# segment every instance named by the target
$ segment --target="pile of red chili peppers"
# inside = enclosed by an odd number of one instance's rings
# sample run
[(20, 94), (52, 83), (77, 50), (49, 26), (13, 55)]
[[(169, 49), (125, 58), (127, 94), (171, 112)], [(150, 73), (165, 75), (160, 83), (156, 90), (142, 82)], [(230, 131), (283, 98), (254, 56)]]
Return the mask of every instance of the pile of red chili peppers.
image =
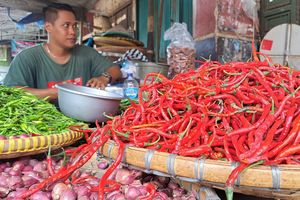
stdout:
[[(98, 127), (96, 131), (86, 137), (88, 142), (85, 146), (81, 147), (80, 151), (72, 152), (74, 158), (79, 160), (74, 164), (67, 166), (60, 172), (55, 174), (48, 180), (40, 184), (38, 189), (58, 180), (70, 176), (74, 170), (80, 167), (109, 139), (113, 139), (119, 147), (119, 155), (114, 163), (103, 176), (99, 185), (99, 199), (103, 199), (108, 186), (107, 178), (121, 161), (125, 144), (133, 144), (134, 146), (191, 157), (205, 157), (211, 159), (225, 159), (229, 161), (237, 161), (241, 163), (232, 173), (229, 177), (226, 184), (229, 200), (232, 193), (232, 189), (238, 174), (251, 165), (263, 161), (264, 165), (279, 164), (300, 164), (300, 72), (287, 67), (276, 65), (270, 66), (267, 61), (237, 62), (222, 64), (217, 62), (207, 61), (200, 68), (183, 74), (179, 74), (170, 80), (159, 74), (149, 73), (145, 80), (145, 84), (139, 89), (139, 104), (132, 102), (131, 106), (121, 115), (115, 117), (102, 128)], [(21, 197), (25, 197), (33, 191), (29, 191)], [(151, 199), (151, 195), (144, 198)]]

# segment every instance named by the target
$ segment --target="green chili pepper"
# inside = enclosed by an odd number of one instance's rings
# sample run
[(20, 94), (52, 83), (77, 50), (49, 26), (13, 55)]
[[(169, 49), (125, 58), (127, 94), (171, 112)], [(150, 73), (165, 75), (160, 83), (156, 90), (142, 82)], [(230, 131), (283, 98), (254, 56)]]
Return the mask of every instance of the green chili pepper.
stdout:
[(0, 86), (0, 134), (8, 136), (19, 135), (25, 133), (33, 133), (43, 135), (55, 134), (69, 131), (69, 126), (74, 125), (84, 125), (84, 123), (70, 118), (64, 115), (57, 110), (55, 106), (47, 101), (47, 98), (43, 99), (39, 99), (35, 96), (29, 93), (22, 89), (3, 86)]

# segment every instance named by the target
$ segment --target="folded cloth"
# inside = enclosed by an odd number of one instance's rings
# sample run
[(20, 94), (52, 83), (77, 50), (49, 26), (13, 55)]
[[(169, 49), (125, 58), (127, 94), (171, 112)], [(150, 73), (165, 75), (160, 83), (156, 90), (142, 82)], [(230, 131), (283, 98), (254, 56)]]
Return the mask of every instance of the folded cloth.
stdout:
[(116, 63), (121, 64), (123, 61), (128, 60), (138, 60), (144, 62), (148, 62), (148, 60), (146, 56), (141, 52), (137, 49), (131, 49), (127, 51), (116, 61), (113, 62)]

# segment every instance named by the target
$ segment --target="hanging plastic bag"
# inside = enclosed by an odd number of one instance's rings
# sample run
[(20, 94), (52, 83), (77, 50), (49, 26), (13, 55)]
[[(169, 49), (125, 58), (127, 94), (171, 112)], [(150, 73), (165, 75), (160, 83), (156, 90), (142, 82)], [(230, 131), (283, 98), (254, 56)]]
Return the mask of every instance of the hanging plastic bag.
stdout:
[(188, 31), (187, 29), (187, 25), (184, 23), (179, 23), (175, 22), (165, 33), (164, 36), (164, 40), (171, 40), (171, 42), (167, 48), (167, 60), (169, 67), (168, 77), (173, 78), (176, 74), (183, 73), (195, 68), (195, 43), (192, 36), (191, 35)]
[(259, 19), (258, 20), (258, 15), (257, 11), (258, 11), (256, 3), (256, 0), (241, 0), (241, 4), (242, 8), (247, 16), (255, 22), (253, 23), (258, 23)]

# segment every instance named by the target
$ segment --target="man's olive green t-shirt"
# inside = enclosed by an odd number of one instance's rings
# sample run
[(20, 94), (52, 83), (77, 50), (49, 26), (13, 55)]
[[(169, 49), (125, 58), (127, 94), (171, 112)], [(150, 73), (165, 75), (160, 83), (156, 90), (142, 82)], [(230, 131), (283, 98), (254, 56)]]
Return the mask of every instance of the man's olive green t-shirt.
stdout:
[(49, 57), (45, 51), (42, 45), (37, 45), (37, 46), (26, 49), (19, 53), (13, 60), (10, 66), (9, 71), (4, 80), (4, 84), (8, 86), (26, 86), (32, 88), (44, 89), (47, 88), (53, 88), (56, 83), (71, 83), (79, 85), (85, 85), (90, 78), (100, 76), (106, 69), (112, 65), (112, 62), (102, 56), (94, 49), (90, 47), (81, 45), (76, 45), (71, 51), (71, 56), (68, 62), (64, 64), (58, 64)]

